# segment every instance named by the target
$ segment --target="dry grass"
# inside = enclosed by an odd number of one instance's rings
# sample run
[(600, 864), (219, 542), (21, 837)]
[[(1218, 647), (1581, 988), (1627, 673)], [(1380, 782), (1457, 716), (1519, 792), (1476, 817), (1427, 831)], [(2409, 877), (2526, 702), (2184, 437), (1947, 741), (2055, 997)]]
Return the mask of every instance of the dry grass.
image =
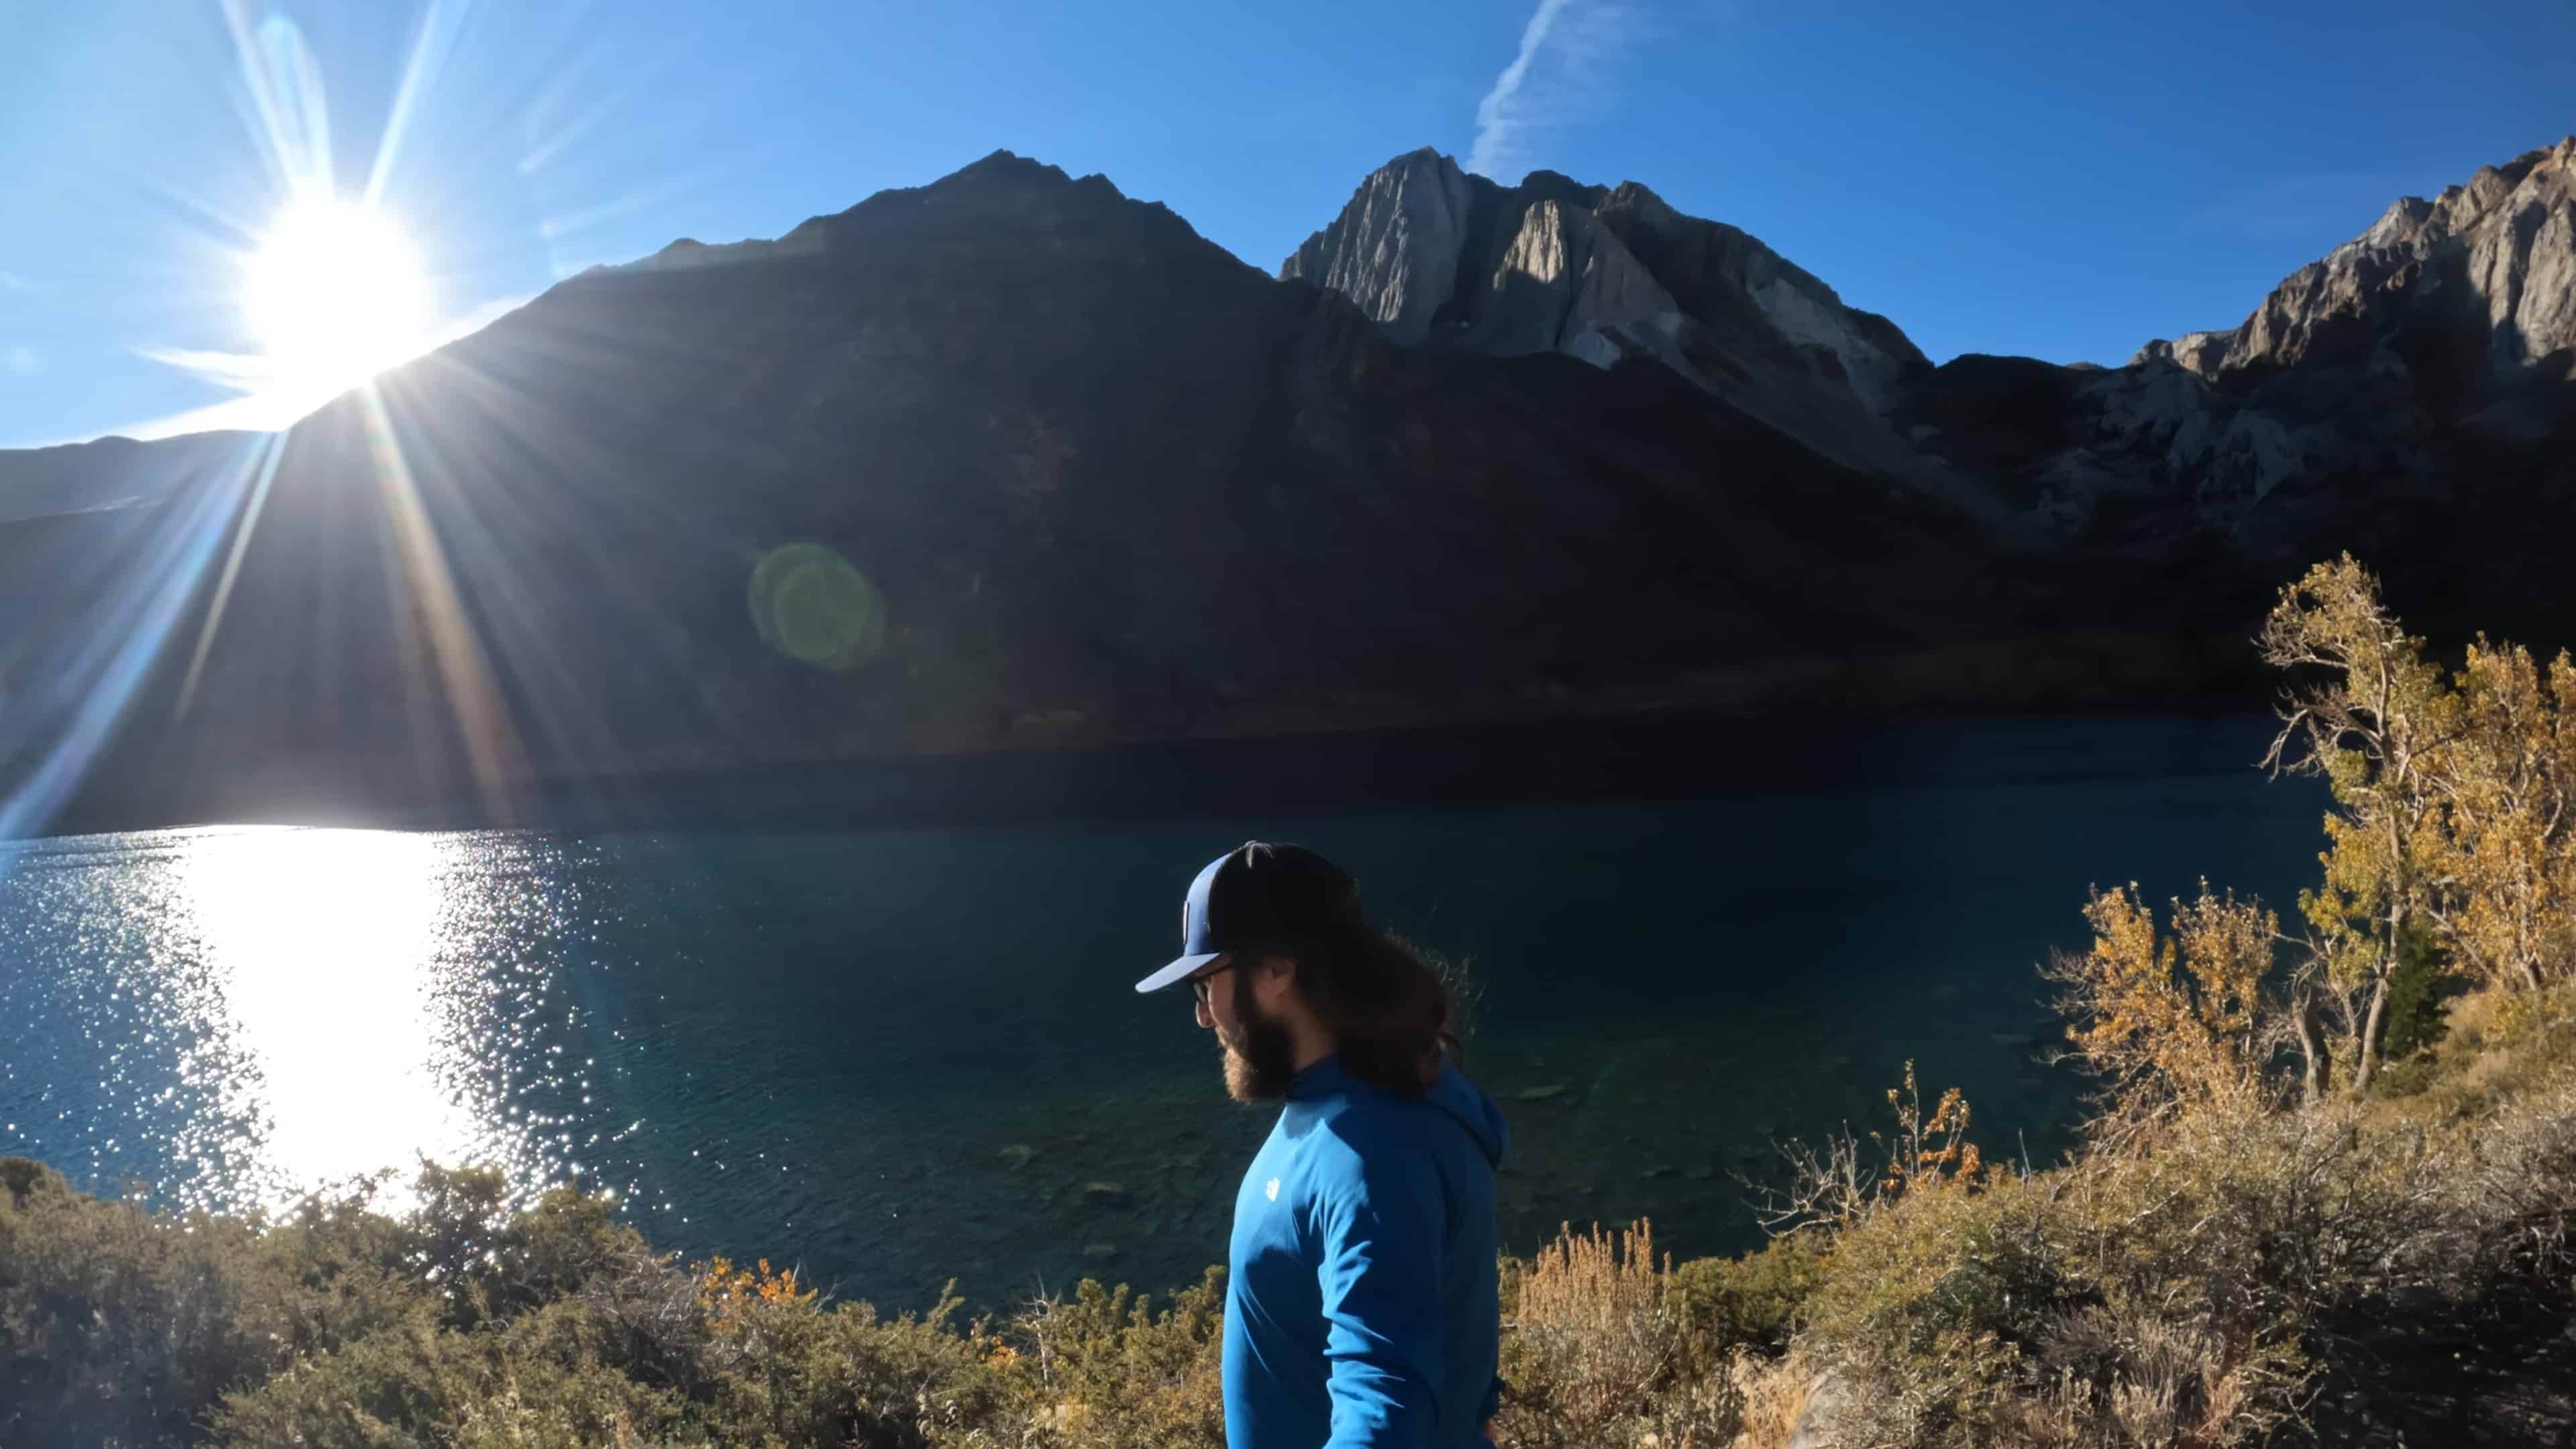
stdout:
[[(1501, 1449), (1784, 1449), (1789, 1443), (2155, 1449), (2360, 1441), (2409, 1413), (2406, 1442), (2533, 1442), (2576, 1427), (2576, 1398), (2546, 1388), (2576, 1378), (2564, 1325), (2576, 1317), (2576, 988), (2484, 991), (2453, 1003), (2447, 1033), (2365, 1098), (2237, 1089), (2248, 1056), (2156, 1057), (2161, 1085), (2065, 1166), (2036, 1174), (1978, 1162), (1961, 1099), (1891, 1093), (1891, 1132), (1801, 1159), (1823, 1185), (1799, 1198), (1809, 1225), (1743, 1258), (1675, 1263), (1657, 1253), (1650, 1228), (1571, 1230), (1503, 1274)], [(511, 1217), (494, 1174), (430, 1172), (411, 1216), (379, 1214), (364, 1191), (308, 1204), (274, 1224), (158, 1216), (77, 1193), (33, 1162), (0, 1159), (0, 1445), (518, 1446), (863, 1444), (898, 1449), (1219, 1449), (1222, 1275), (1156, 1304), (1088, 1282), (1005, 1325), (878, 1317), (863, 1304), (827, 1304), (784, 1271), (672, 1264), (594, 1199), (563, 1192)], [(2204, 1043), (2213, 1030), (2194, 997), (2147, 1016)], [(2229, 1090), (2194, 1090), (2172, 1062), (2224, 1066)], [(2152, 987), (2152, 937), (2108, 961)]]
[(1641, 1222), (1633, 1230), (1575, 1232), (1569, 1225), (1524, 1268), (1511, 1273), (1502, 1372), (1511, 1389), (1493, 1427), (1501, 1449), (1576, 1449), (1581, 1446), (1655, 1446), (1659, 1449), (1720, 1449), (1736, 1438), (1743, 1397), (1724, 1365), (1695, 1368), (1689, 1326), (1669, 1261), (1656, 1259), (1650, 1225)]
[[(1783, 1449), (1788, 1443), (2076, 1448), (2345, 1442), (2390, 1422), (2392, 1390), (2436, 1395), (2406, 1442), (2459, 1421), (2501, 1443), (2557, 1431), (2576, 1409), (2510, 1421), (2451, 1365), (2472, 1357), (2493, 1383), (2576, 1375), (2558, 1335), (2576, 1309), (2576, 993), (2465, 997), (2405, 1093), (2300, 1105), (2260, 1093), (2193, 1093), (2050, 1172), (1968, 1165), (1964, 1103), (1928, 1107), (1901, 1090), (1879, 1154), (1849, 1153), (1841, 1211), (1744, 1258), (1675, 1263), (1657, 1252), (1650, 1228), (1567, 1230), (1530, 1260), (1504, 1263), (1502, 1449)], [(1090, 1283), (1003, 1326), (879, 1318), (861, 1304), (825, 1304), (785, 1272), (670, 1263), (593, 1200), (561, 1193), (516, 1218), (493, 1217), (497, 1180), (449, 1173), (424, 1214), (390, 1219), (359, 1197), (313, 1204), (273, 1226), (158, 1217), (75, 1193), (35, 1164), (0, 1161), (0, 1441), (66, 1445), (733, 1445), (851, 1443), (930, 1449), (1213, 1449), (1222, 1444), (1220, 1276), (1157, 1304)]]
[(1741, 1352), (1731, 1359), (1728, 1371), (1740, 1404), (1738, 1434), (1731, 1449), (1786, 1449), (1822, 1378), (1817, 1365), (1800, 1349), (1776, 1358)]

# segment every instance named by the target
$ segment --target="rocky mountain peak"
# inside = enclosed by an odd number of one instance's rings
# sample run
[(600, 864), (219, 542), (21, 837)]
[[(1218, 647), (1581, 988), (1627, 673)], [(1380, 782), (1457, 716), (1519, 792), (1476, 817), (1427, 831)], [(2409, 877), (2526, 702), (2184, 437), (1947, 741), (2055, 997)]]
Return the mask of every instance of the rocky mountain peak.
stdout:
[[(2370, 557), (2425, 557), (2422, 530), (2450, 528), (2450, 512), (2484, 507), (2520, 521), (2557, 516), (2576, 481), (2567, 464), (2576, 450), (2576, 136), (2477, 172), (2433, 197), (2400, 197), (2362, 232), (2286, 278), (2238, 326), (2149, 341), (2124, 368), (2087, 372), (2026, 359), (1959, 357), (1909, 391), (1908, 433), (1959, 470), (1990, 478), (2041, 532), (2147, 553), (2193, 537), (2218, 540), (2265, 572), (2290, 570), (2324, 538)], [(2536, 576), (2510, 586), (2556, 597)], [(2460, 567), (2426, 562), (2424, 578)]]
[(2366, 230), (2287, 278), (2236, 328), (2147, 343), (2132, 362), (2172, 362), (2214, 383), (2248, 386), (2292, 366), (2340, 366), (2403, 372), (2428, 344), (2483, 353), (2476, 370), (2506, 377), (2576, 346), (2576, 136), (2496, 166), (2486, 166), (2432, 198), (2400, 197)]
[(1928, 366), (1919, 351), (1886, 319), (1846, 307), (1830, 287), (1737, 228), (1685, 215), (1637, 181), (1606, 188), (1540, 169), (1510, 188), (1466, 172), (1450, 157), (1426, 148), (1395, 157), (1363, 180), (1339, 215), (1282, 262), (1279, 274), (1341, 293), (1395, 341), (1506, 356), (1554, 352), (1606, 368), (1634, 358), (1658, 363), (1840, 460), (1883, 473), (1904, 471), (1906, 450), (1884, 426), (1903, 380)]
[(1634, 215), (1647, 225), (1661, 229), (1677, 229), (1689, 220), (1644, 184), (1631, 180), (1624, 180), (1610, 190), (1602, 200), (1601, 209)]
[(1396, 157), (1369, 175), (1333, 223), (1309, 237), (1280, 267), (1282, 279), (1303, 279), (1346, 297), (1397, 342), (1420, 343), (1429, 337), (1433, 316), (1457, 290), (1458, 272), (1466, 247), (1479, 178), (1470, 178), (1452, 158), (1427, 146)]

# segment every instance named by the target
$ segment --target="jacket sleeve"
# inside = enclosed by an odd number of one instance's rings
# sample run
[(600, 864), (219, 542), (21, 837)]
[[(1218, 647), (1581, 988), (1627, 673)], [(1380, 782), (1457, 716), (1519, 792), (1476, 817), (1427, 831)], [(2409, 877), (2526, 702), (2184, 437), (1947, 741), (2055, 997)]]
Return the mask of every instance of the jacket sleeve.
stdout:
[(1446, 1213), (1445, 1194), (1433, 1162), (1412, 1143), (1360, 1144), (1358, 1169), (1321, 1203), (1322, 1254), (1317, 1268), (1326, 1333), (1327, 1387), (1331, 1402), (1331, 1436), (1324, 1449), (1422, 1449), (1431, 1444), (1436, 1410), (1434, 1391), (1440, 1359), (1440, 1280)]

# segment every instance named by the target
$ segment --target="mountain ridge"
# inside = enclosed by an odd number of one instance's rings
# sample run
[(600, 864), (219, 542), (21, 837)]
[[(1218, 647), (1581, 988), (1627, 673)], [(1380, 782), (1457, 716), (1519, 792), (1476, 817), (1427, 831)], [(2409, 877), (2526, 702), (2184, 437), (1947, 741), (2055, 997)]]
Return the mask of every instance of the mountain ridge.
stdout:
[[(245, 464), (103, 524), (0, 530), (0, 608), (30, 623), (0, 642), (0, 678), (54, 680), (55, 707), (0, 717), (0, 773), (46, 775), (58, 740), (102, 739), (63, 818), (96, 823), (246, 817), (340, 801), (468, 800), (563, 779), (614, 781), (927, 752), (1561, 713), (1585, 700), (1668, 694), (1694, 670), (1791, 668), (1847, 647), (1906, 648), (2007, 628), (2010, 584), (1956, 587), (1954, 561), (1984, 549), (1954, 510), (1902, 499), (1671, 375), (1411, 348), (1386, 339), (1342, 297), (1248, 268), (1167, 209), (1017, 157), (1000, 159), (806, 223), (795, 248), (679, 249), (687, 264), (586, 273), (280, 434), (268, 483)], [(173, 582), (185, 592), (139, 676), (96, 659), (91, 644)], [(172, 539), (217, 565), (156, 580)], [(85, 593), (40, 589), (36, 562), (95, 581)], [(86, 702), (117, 690), (112, 730), (84, 724)]]
[(2400, 197), (2367, 229), (2286, 278), (2236, 327), (2149, 341), (2132, 361), (2171, 361), (2215, 384), (2293, 366), (2320, 352), (2331, 357), (2389, 339), (2356, 329), (2373, 312), (2440, 287), (2442, 262), (2457, 261), (2468, 275), (2464, 279), (2489, 302), (2495, 367), (2535, 366), (2552, 354), (2576, 347), (2576, 273), (2568, 263), (2576, 214), (2576, 134), (2526, 152), (2499, 166), (2480, 166), (2467, 182), (2448, 186), (2434, 198)]
[(1736, 227), (1683, 215), (1638, 181), (1593, 187), (1541, 169), (1511, 188), (1465, 171), (1449, 156), (1425, 146), (1395, 158), (1365, 177), (1341, 212), (1279, 264), (1282, 280), (1306, 280), (1347, 297), (1396, 341), (1508, 356), (1553, 350), (1605, 369), (1631, 357), (1652, 359), (1841, 462), (1912, 482), (1924, 482), (1884, 423), (1902, 382), (1930, 366), (1919, 350), (1886, 318), (1846, 307), (1828, 285)]
[[(1639, 182), (1593, 187), (1544, 171), (1505, 189), (1427, 148), (1393, 160), (1270, 276), (1109, 182), (1000, 150), (925, 186), (884, 191), (769, 240), (674, 243), (635, 263), (593, 269), (278, 435), (0, 455), (0, 509), (48, 515), (0, 522), (0, 731), (0, 783), (85, 778), (61, 818), (130, 824), (271, 814), (299, 802), (448, 800), (554, 780), (629, 781), (998, 748), (1794, 704), (2181, 702), (2244, 686), (2243, 630), (2279, 581), (2322, 552), (2358, 548), (2431, 627), (2466, 615), (2525, 636), (2574, 624), (2548, 543), (2576, 500), (2565, 375), (2495, 339), (2550, 340), (2562, 314), (2564, 143), (2383, 219), (2309, 272), (2405, 279), (2404, 286), (2275, 288), (2272, 358), (2224, 366), (2252, 326), (2154, 343), (2119, 369), (1967, 355), (1933, 367), (1902, 333), (1736, 227), (1680, 214)], [(867, 615), (787, 628), (772, 587)]]
[[(2238, 327), (2150, 341), (2124, 368), (2086, 371), (1995, 359), (1956, 359), (1916, 392), (1910, 420), (1929, 450), (1992, 475), (2055, 535), (2136, 550), (2163, 547), (2191, 532), (2222, 536), (2250, 568), (2286, 573), (2320, 552), (2353, 548), (2441, 598), (2510, 587), (2487, 601), (2496, 617), (2568, 619), (2531, 579), (2544, 523), (2564, 520), (2571, 498), (2567, 453), (2576, 430), (2576, 136), (2479, 171), (2434, 199), (2400, 198), (2370, 227), (2276, 285)], [(1998, 429), (1991, 401), (1958, 381), (1980, 373), (2017, 392), (2010, 426)], [(2473, 562), (2485, 524), (2511, 515), (2526, 539)], [(2483, 581), (2467, 589), (2443, 577), (2465, 571)]]

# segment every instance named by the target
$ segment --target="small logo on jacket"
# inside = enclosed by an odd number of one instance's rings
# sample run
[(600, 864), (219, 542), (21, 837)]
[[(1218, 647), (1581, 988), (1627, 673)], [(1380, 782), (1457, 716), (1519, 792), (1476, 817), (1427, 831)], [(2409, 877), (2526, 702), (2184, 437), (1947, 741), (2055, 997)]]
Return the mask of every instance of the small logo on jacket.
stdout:
[(1276, 1177), (1268, 1181), (1265, 1186), (1265, 1195), (1268, 1200), (1275, 1202), (1279, 1194), (1280, 1182)]

